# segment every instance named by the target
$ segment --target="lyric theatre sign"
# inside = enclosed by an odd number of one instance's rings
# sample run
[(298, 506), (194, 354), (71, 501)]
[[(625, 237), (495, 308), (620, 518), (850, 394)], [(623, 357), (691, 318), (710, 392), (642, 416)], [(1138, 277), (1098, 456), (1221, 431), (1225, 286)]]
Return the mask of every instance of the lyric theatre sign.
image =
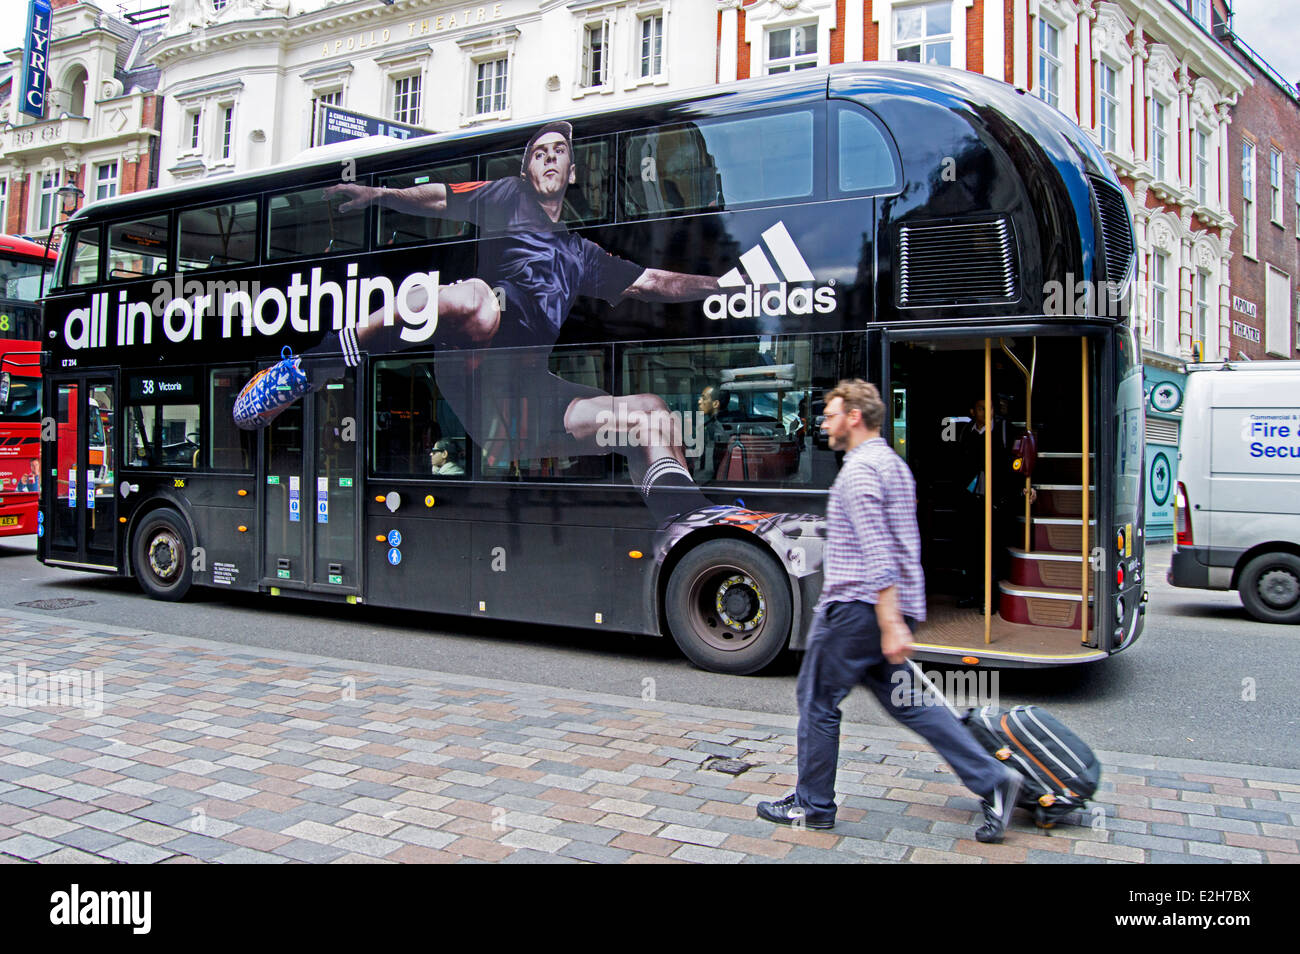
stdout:
[(465, 28), (490, 24), (506, 18), (501, 1), (482, 5), (469, 5), (440, 14), (409, 21), (405, 26), (372, 30), (322, 43), (320, 56), (329, 56), (351, 51), (367, 49), (388, 43), (444, 33)]

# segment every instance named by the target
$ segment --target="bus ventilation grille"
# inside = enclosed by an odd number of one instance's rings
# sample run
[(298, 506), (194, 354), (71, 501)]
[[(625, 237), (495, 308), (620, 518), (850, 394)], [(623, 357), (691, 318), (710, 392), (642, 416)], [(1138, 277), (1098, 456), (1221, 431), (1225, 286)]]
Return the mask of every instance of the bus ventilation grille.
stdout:
[(1010, 224), (1006, 219), (990, 221), (901, 227), (899, 233), (899, 274), (898, 300), (901, 307), (960, 305), (1014, 301), (1018, 296), (1015, 240)]
[(1123, 193), (1108, 181), (1095, 177), (1091, 178), (1100, 216), (1102, 231), (1102, 259), (1104, 263), (1104, 280), (1110, 283), (1112, 294), (1118, 298), (1127, 290), (1127, 283), (1135, 258), (1135, 247), (1131, 218)]

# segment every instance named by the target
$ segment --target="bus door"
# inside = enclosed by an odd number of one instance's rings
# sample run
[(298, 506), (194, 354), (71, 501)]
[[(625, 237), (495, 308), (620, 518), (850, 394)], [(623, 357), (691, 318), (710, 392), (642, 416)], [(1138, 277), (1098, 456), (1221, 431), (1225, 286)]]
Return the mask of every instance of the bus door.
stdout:
[(46, 537), (47, 560), (96, 568), (117, 569), (118, 525), (114, 484), (116, 424), (116, 385), (111, 379), (91, 376), (80, 376), (61, 379), (51, 385), (55, 421), (54, 442), (47, 450), (41, 484), (45, 501), (41, 533)]
[[(355, 369), (348, 369), (285, 409), (264, 431), (260, 460), (263, 526), (263, 585), (353, 596), (363, 591), (360, 552), (360, 413)], [(303, 359), (303, 366), (311, 374), (312, 359)]]

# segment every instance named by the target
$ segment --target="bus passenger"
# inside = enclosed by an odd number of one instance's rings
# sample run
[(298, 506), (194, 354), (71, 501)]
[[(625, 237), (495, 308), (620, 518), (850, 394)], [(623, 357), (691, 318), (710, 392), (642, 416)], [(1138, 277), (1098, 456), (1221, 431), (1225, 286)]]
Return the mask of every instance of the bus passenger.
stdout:
[[(690, 476), (678, 424), (659, 395), (647, 394), (614, 397), (597, 388), (570, 382), (549, 372), (546, 360), (578, 296), (598, 297), (614, 305), (626, 298), (663, 302), (700, 301), (719, 289), (716, 277), (649, 269), (612, 255), (589, 240), (570, 233), (561, 219), (567, 187), (576, 181), (571, 124), (559, 120), (540, 127), (528, 142), (519, 176), (490, 181), (428, 184), (399, 189), (343, 183), (326, 190), (326, 195), (344, 198), (340, 213), (377, 205), (399, 212), (474, 222), (487, 237), (479, 245), (480, 276), (438, 288), (435, 372), (439, 388), (472, 437), (482, 444), (500, 419), (500, 407), (518, 409), (511, 452), (498, 459), (593, 456), (615, 451), (627, 457), (631, 474), (650, 509), (659, 521), (710, 505)], [(400, 337), (400, 323), (386, 325), (381, 310), (351, 328), (330, 334), (307, 354), (335, 357), (317, 370), (304, 370), (299, 357), (290, 355), (249, 382), (235, 403), (235, 422), (245, 428), (263, 427), (291, 402), (337, 376), (342, 365), (357, 366), (362, 348), (377, 355), (410, 347)], [(494, 403), (472, 401), (471, 379), (483, 356), (466, 359), (447, 349), (534, 346), (534, 353), (510, 354), (510, 374), (499, 376), (505, 391), (493, 389)], [(422, 290), (409, 295), (410, 308), (421, 309), (428, 303)]]
[(432, 474), (437, 475), (465, 475), (465, 470), (460, 461), (460, 453), (458, 445), (454, 441), (447, 439), (442, 439), (435, 444), (430, 455)]

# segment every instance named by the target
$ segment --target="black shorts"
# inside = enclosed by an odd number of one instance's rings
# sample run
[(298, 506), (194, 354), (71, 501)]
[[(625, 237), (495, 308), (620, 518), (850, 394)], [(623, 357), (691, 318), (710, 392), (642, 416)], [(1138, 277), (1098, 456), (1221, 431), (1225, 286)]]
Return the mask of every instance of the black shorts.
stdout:
[(579, 399), (610, 397), (604, 390), (568, 381), (547, 370), (547, 355), (524, 349), (490, 350), (474, 352), (440, 352), (435, 359), (435, 376), (440, 395), (445, 398), (473, 441), (486, 452), (489, 464), (513, 460), (592, 455), (591, 441), (578, 441), (565, 430), (564, 419), (570, 404)]

